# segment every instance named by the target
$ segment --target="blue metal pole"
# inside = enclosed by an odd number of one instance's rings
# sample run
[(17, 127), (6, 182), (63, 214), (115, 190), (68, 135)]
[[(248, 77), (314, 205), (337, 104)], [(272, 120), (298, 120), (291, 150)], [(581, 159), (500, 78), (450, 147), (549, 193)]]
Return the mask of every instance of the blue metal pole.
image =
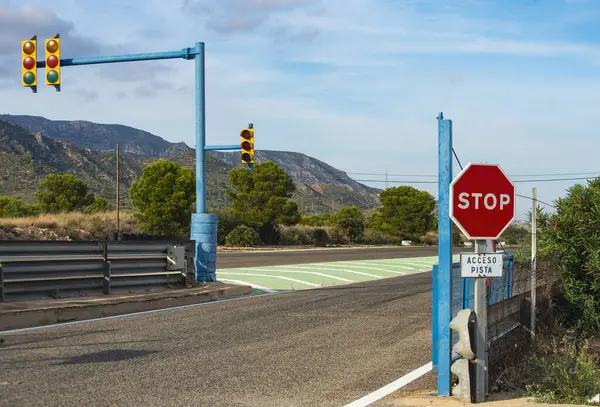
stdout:
[(205, 146), (204, 149), (206, 151), (225, 150), (239, 150), (241, 149), (240, 145), (214, 145), (210, 146)]
[[(185, 48), (178, 51), (147, 53), (129, 54), (110, 56), (104, 56), (62, 59), (60, 61), (60, 66), (75, 66), (114, 63), (169, 59), (194, 59), (198, 53), (198, 49), (190, 48)], [(42, 61), (37, 61), (36, 66), (39, 68), (45, 68), (45, 60)]]
[(438, 117), (438, 254), (439, 258), (437, 290), (438, 310), (438, 368), (437, 376), (438, 386), (438, 396), (450, 396), (451, 374), (450, 370), (451, 362), (451, 334), (449, 324), (451, 320), (452, 289), (452, 245), (452, 222), (449, 215), (450, 199), (450, 185), (452, 178), (452, 125), (450, 120), (444, 120), (442, 111)]
[(192, 215), (190, 236), (195, 242), (195, 262), (196, 282), (216, 281), (216, 255), (218, 220), (217, 214), (206, 214), (206, 189), (205, 168), (206, 126), (205, 113), (206, 109), (205, 100), (205, 52), (204, 43), (198, 42), (195, 49), (195, 100), (196, 114), (195, 118), (196, 136), (196, 212)]
[(199, 42), (196, 45), (195, 68), (195, 81), (196, 129), (196, 213), (206, 213), (205, 185), (205, 154), (204, 149), (206, 144), (205, 129), (205, 67), (204, 44)]

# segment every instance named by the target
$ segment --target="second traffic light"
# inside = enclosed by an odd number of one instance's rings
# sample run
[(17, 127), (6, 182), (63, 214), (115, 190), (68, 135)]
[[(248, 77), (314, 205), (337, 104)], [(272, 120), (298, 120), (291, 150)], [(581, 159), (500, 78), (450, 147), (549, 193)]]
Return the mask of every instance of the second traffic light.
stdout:
[(25, 87), (29, 87), (35, 94), (37, 91), (37, 69), (36, 65), (37, 57), (37, 37), (34, 35), (30, 40), (22, 41), (22, 85)]
[(60, 39), (58, 34), (53, 38), (45, 39), (45, 60), (46, 80), (46, 84), (54, 86), (58, 92), (60, 89), (61, 78), (60, 63)]
[(240, 146), (242, 151), (240, 156), (242, 164), (246, 164), (250, 165), (254, 163), (254, 129), (250, 127), (242, 130), (240, 134), (241, 142)]

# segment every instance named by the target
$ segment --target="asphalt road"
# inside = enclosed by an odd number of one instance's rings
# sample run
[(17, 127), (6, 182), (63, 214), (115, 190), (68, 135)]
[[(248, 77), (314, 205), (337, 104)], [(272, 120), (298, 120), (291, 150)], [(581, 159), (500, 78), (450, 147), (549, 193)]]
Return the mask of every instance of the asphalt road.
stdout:
[(431, 276), (427, 272), (375, 281), (211, 304), (190, 308), (0, 335), (4, 342), (0, 344), (0, 406), (262, 406), (343, 406), (393, 381), (430, 361)]
[[(227, 268), (253, 267), (327, 262), (378, 259), (403, 258), (416, 257), (437, 256), (437, 247), (391, 247), (389, 248), (378, 248), (324, 249), (318, 250), (304, 249), (292, 251), (275, 251), (263, 252), (259, 251), (251, 252), (219, 252), (217, 255), (217, 264), (219, 269)], [(473, 251), (472, 248), (457, 247), (453, 249), (454, 254)]]

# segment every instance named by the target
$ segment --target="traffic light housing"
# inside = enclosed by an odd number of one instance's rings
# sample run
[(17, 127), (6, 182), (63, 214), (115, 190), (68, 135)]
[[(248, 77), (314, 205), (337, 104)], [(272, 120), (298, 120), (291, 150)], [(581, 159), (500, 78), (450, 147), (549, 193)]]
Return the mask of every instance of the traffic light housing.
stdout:
[(61, 78), (60, 61), (60, 39), (58, 33), (55, 37), (46, 39), (45, 42), (45, 63), (46, 85), (50, 85), (55, 87), (57, 91), (60, 91)]
[(31, 39), (22, 41), (22, 84), (24, 87), (28, 87), (32, 89), (33, 93), (37, 93), (37, 36), (34, 35)]
[(254, 163), (254, 128), (246, 128), (241, 131), (240, 135), (241, 139), (240, 148), (241, 146), (241, 152), (240, 156), (242, 164), (246, 164), (252, 166)]
[(477, 353), (475, 337), (476, 333), (475, 329), (476, 325), (476, 314), (469, 309), (463, 309), (457, 313), (456, 317), (450, 322), (450, 328), (458, 333), (459, 339), (453, 349), (457, 354), (463, 357), (454, 362), (451, 367), (451, 372), (455, 374), (459, 380), (457, 385), (452, 388), (452, 392), (454, 396), (466, 402), (475, 402), (475, 366), (474, 362)]

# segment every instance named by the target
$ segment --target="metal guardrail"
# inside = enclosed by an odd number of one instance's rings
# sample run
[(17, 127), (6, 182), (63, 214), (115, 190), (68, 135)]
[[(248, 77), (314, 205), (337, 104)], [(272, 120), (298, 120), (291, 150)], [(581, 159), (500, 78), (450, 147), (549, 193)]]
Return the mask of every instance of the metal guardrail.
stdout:
[(0, 301), (33, 297), (73, 294), (79, 291), (99, 291), (108, 294), (115, 290), (120, 291), (161, 286), (184, 286), (193, 276), (194, 241), (0, 241)]

